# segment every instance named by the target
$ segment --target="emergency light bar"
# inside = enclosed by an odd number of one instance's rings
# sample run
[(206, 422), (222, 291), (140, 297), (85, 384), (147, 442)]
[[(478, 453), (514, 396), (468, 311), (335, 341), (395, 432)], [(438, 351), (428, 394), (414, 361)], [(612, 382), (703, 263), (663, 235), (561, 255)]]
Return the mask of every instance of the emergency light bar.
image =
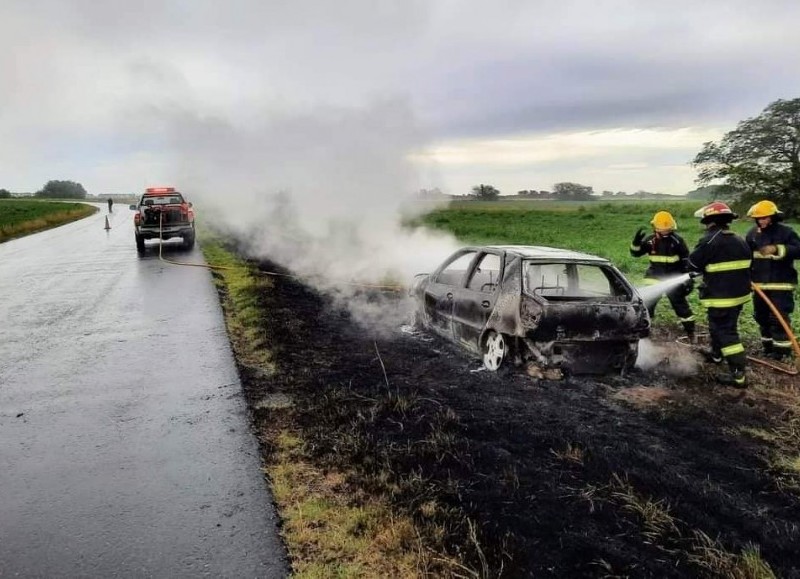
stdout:
[(175, 188), (173, 187), (151, 187), (146, 189), (146, 193), (170, 193), (175, 192)]

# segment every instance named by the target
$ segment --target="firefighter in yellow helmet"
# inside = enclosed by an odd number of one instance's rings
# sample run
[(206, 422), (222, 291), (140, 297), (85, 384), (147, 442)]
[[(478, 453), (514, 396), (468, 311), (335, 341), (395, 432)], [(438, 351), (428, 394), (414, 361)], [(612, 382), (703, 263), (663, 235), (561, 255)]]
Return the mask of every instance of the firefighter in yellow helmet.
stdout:
[[(753, 259), (751, 269), (752, 282), (758, 286), (779, 311), (788, 326), (794, 308), (794, 293), (797, 286), (798, 276), (793, 264), (794, 260), (800, 257), (800, 237), (792, 228), (780, 223), (783, 215), (774, 202), (767, 200), (762, 200), (752, 206), (746, 215), (755, 220), (755, 226), (746, 233), (746, 240), (751, 250)], [(759, 326), (764, 353), (770, 357), (781, 361), (792, 356), (792, 344), (782, 325), (758, 293), (753, 294), (754, 317)]]
[[(684, 274), (687, 270), (688, 247), (682, 237), (675, 233), (678, 224), (668, 211), (658, 211), (650, 222), (653, 228), (653, 234), (645, 235), (644, 230), (640, 228), (634, 237), (630, 249), (631, 255), (635, 257), (647, 255), (650, 263), (645, 275), (645, 284), (653, 284)], [(670, 290), (666, 295), (673, 309), (680, 320), (690, 341), (695, 342), (695, 317), (686, 298), (693, 288), (693, 283), (691, 279), (684, 284)], [(652, 320), (656, 306), (660, 297), (647, 306)]]
[(707, 308), (708, 321), (711, 344), (710, 361), (718, 364), (726, 359), (731, 375), (719, 377), (720, 382), (742, 388), (746, 388), (746, 354), (738, 332), (738, 321), (744, 304), (750, 300), (751, 286), (750, 270), (751, 262), (751, 251), (744, 239), (729, 229), (730, 223), (739, 216), (724, 203), (716, 201), (699, 209), (695, 214), (707, 230), (689, 256), (689, 267), (703, 275), (703, 281), (699, 289), (700, 303)]

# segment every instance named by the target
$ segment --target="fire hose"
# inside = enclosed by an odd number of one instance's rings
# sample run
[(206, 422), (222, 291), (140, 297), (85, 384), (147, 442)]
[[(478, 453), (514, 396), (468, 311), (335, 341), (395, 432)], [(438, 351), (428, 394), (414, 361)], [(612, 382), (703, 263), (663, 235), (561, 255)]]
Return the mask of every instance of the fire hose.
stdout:
[(792, 375), (796, 375), (800, 369), (800, 346), (790, 326), (786, 321), (781, 313), (760, 287), (755, 283), (751, 283), (752, 288), (767, 305), (774, 316), (778, 320), (790, 341), (795, 354), (795, 368), (792, 370), (787, 370), (783, 365), (779, 365), (772, 362), (754, 357), (748, 356), (749, 359), (755, 362)]

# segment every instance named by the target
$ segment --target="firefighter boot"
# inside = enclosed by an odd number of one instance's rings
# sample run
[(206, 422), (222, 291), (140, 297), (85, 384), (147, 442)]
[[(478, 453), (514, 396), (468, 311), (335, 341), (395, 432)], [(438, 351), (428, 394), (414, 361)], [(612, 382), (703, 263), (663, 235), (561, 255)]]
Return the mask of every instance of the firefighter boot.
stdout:
[(773, 353), (773, 340), (770, 338), (766, 338), (762, 336), (761, 340), (762, 350), (765, 358), (771, 358)]
[(777, 345), (773, 345), (771, 353), (769, 355), (770, 358), (780, 362), (788, 363), (791, 362), (792, 354), (792, 349), (784, 347), (778, 347)]
[(696, 344), (697, 342), (695, 331), (695, 321), (685, 321), (681, 322), (686, 334), (687, 338), (689, 344)]
[(736, 366), (731, 366), (729, 374), (723, 375), (718, 378), (719, 383), (743, 389), (747, 388), (747, 382), (744, 367)]

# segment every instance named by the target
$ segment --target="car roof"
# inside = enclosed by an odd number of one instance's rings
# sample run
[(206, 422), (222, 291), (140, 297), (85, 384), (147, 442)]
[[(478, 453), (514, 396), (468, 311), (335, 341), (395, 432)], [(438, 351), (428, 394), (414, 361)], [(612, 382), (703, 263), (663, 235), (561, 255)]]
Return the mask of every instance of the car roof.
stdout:
[(487, 246), (477, 247), (474, 249), (489, 249), (498, 250), (517, 255), (523, 258), (532, 259), (539, 259), (565, 261), (578, 261), (602, 263), (607, 264), (610, 260), (589, 254), (565, 249), (542, 246), (506, 245), (491, 245)]

